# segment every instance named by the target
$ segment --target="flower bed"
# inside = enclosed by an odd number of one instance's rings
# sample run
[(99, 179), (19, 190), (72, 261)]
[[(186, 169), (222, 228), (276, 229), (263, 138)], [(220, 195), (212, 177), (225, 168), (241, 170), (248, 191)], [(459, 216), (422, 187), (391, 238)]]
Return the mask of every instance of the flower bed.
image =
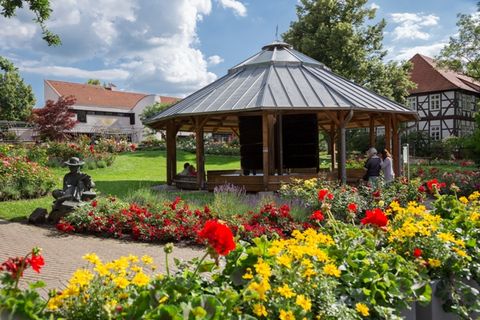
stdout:
[[(426, 303), (431, 299), (431, 281), (440, 281), (436, 291), (444, 300), (446, 309), (466, 318), (480, 309), (475, 290), (463, 280), (468, 279), (479, 281), (480, 257), (477, 245), (480, 235), (480, 193), (476, 192), (464, 199), (458, 199), (453, 195), (437, 195), (435, 210), (429, 211), (422, 205), (412, 202), (405, 206), (393, 201), (386, 210), (375, 208), (367, 211), (359, 223), (352, 221), (348, 223), (336, 220), (325, 203), (332, 200), (328, 190), (322, 192), (318, 200), (324, 211), (321, 228), (302, 231), (293, 230), (289, 237), (269, 240), (265, 237), (255, 238), (248, 242), (236, 238), (228, 225), (216, 219), (209, 219), (196, 229), (195, 240), (208, 246), (203, 258), (185, 262), (176, 261), (178, 271), (172, 274), (168, 265), (168, 256), (174, 248), (170, 243), (164, 247), (167, 265), (165, 274), (151, 274), (155, 268), (151, 257), (125, 256), (111, 262), (103, 262), (93, 253), (83, 257), (90, 263), (90, 268), (77, 270), (65, 288), (51, 293), (48, 301), (44, 301), (31, 288), (24, 291), (18, 289), (18, 282), (26, 266), (40, 268), (42, 264), (37, 252), (26, 259), (11, 259), (2, 265), (2, 285), (0, 293), (0, 307), (20, 315), (28, 314), (31, 318), (103, 319), (176, 318), (243, 319), (263, 318), (270, 319), (360, 319), (364, 318), (395, 319), (413, 302)], [(270, 216), (280, 217), (288, 215), (285, 209), (269, 207), (255, 217)], [(181, 201), (175, 201), (173, 210), (181, 209)], [(208, 276), (202, 277), (203, 272), (208, 272)]]
[(0, 201), (14, 200), (41, 197), (51, 191), (55, 184), (53, 175), (48, 168), (42, 166), (35, 162), (31, 161), (25, 157), (14, 156), (12, 157), (0, 154)]
[[(458, 194), (466, 196), (476, 191), (480, 191), (480, 170), (462, 170), (446, 171), (440, 168), (434, 167), (427, 169), (419, 168), (413, 172), (413, 176), (415, 176), (423, 180), (428, 180), (437, 179), (443, 181), (446, 185), (450, 186), (453, 184), (459, 189), (457, 192)], [(448, 193), (448, 192), (452, 193), (453, 192), (450, 188), (449, 190), (443, 190)]]

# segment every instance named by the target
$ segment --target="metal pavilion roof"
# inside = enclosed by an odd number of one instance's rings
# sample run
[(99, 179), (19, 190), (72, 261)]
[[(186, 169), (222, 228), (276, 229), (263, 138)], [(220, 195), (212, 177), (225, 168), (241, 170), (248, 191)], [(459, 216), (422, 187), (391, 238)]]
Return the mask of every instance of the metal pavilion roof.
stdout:
[(230, 69), (226, 75), (192, 94), (174, 105), (151, 118), (147, 123), (153, 126), (168, 119), (186, 116), (228, 114), (259, 110), (312, 111), (333, 110), (348, 110), (374, 112), (383, 112), (400, 114), (403, 121), (419, 119), (417, 113), (399, 104), (358, 85), (334, 73), (321, 63), (293, 49), (290, 45), (280, 42), (274, 42), (263, 47), (262, 51)]

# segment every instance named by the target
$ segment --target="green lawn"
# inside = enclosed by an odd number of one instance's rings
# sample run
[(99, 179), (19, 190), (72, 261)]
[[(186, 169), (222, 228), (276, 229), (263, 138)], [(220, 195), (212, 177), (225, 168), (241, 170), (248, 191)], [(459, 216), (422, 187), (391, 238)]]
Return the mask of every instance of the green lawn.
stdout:
[[(139, 151), (134, 153), (127, 153), (119, 155), (112, 166), (104, 169), (86, 170), (81, 170), (92, 176), (95, 183), (97, 193), (104, 195), (113, 195), (122, 199), (136, 190), (154, 185), (165, 183), (166, 179), (166, 156), (165, 151)], [(36, 207), (43, 207), (50, 211), (53, 199), (50, 195), (45, 197), (37, 199), (14, 201), (0, 202), (0, 218), (11, 220), (24, 220)], [(240, 168), (239, 157), (206, 155), (206, 170), (213, 170), (236, 169)], [(177, 150), (177, 171), (183, 170), (183, 162), (195, 163), (195, 155)], [(58, 182), (58, 186), (60, 187), (63, 176), (69, 170), (63, 169), (53, 169)]]

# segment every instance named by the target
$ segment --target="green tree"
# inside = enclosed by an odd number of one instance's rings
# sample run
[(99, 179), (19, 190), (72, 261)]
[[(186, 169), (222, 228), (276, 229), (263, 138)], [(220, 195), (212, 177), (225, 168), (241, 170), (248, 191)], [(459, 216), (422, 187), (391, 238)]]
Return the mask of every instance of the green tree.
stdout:
[(32, 109), (35, 104), (35, 98), (31, 86), (25, 84), (18, 71), (10, 61), (0, 56), (0, 120), (20, 121), (24, 121), (28, 119), (32, 111)]
[(140, 116), (141, 121), (143, 122), (149, 118), (153, 117), (153, 116), (174, 104), (172, 103), (164, 103), (158, 102), (154, 104), (146, 107), (145, 108)]
[(86, 84), (93, 85), (99, 85), (97, 86), (101, 85), (101, 83), (99, 79), (88, 79), (86, 83)]
[(1, 10), (0, 14), (7, 18), (15, 16), (16, 10), (23, 7), (24, 5), (28, 5), (29, 10), (33, 12), (35, 16), (34, 22), (39, 25), (42, 31), (42, 38), (47, 42), (49, 46), (54, 45), (58, 45), (62, 43), (58, 35), (55, 34), (48, 30), (45, 23), (49, 18), (52, 11), (50, 7), (50, 3), (49, 0), (0, 0), (0, 6)]
[(45, 21), (47, 21), (53, 11), (50, 7), (50, 1), (48, 0), (0, 0), (1, 14), (3, 16), (6, 18), (10, 18), (15, 16), (15, 11), (20, 8), (23, 8), (24, 5), (28, 5), (29, 10), (35, 14), (35, 19), (33, 19), (40, 27), (42, 30), (42, 39), (46, 41), (49, 46), (55, 46), (61, 44), (60, 37), (49, 30), (47, 28), (45, 25)]
[(384, 65), (383, 60), (387, 52), (383, 47), (383, 33), (386, 23), (383, 19), (375, 24), (370, 22), (375, 18), (376, 9), (366, 7), (368, 0), (302, 0), (297, 7), (297, 13), (298, 21), (291, 22), (290, 29), (283, 36), (284, 40), (292, 45), (298, 50), (323, 63), (335, 72), (378, 93), (404, 104), (409, 89), (414, 88), (415, 84), (409, 80), (409, 71), (411, 67), (409, 63), (403, 63), (391, 62)]
[(477, 12), (472, 14), (459, 14), (457, 23), (458, 31), (454, 36), (450, 37), (449, 43), (444, 47), (436, 58), (439, 65), (455, 71), (460, 72), (477, 80), (480, 80), (480, 1), (477, 4)]

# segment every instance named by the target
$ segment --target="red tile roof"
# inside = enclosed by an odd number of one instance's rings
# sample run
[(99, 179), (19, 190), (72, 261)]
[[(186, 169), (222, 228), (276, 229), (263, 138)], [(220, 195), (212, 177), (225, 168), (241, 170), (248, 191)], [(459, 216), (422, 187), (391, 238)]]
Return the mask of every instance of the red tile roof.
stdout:
[[(76, 99), (76, 105), (93, 106), (116, 108), (127, 110), (134, 108), (139, 101), (149, 95), (147, 94), (118, 91), (114, 91), (99, 85), (94, 85), (68, 82), (51, 80), (44, 80), (59, 96), (64, 96), (73, 95)], [(178, 102), (179, 98), (160, 96), (161, 102)]]
[(462, 89), (480, 94), (480, 83), (472, 78), (453, 71), (439, 68), (432, 58), (420, 54), (416, 54), (409, 60), (412, 62), (413, 66), (410, 77), (412, 81), (417, 84), (417, 88), (410, 90), (411, 94), (458, 89)]

